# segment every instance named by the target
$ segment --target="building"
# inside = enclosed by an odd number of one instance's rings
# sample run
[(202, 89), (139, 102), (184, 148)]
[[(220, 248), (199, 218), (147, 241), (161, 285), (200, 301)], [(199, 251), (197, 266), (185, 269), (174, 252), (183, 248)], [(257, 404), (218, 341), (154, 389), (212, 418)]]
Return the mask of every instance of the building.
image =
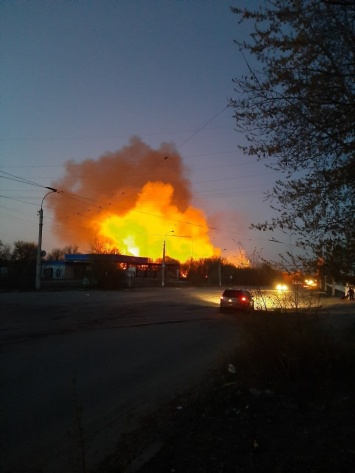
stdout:
[[(65, 282), (83, 286), (95, 286), (99, 277), (99, 273), (106, 272), (108, 278), (115, 269), (124, 271), (126, 278), (126, 286), (138, 285), (158, 285), (162, 279), (162, 263), (151, 263), (147, 257), (138, 257), (126, 255), (106, 254), (66, 254), (64, 261), (43, 261), (41, 277), (44, 283), (55, 282)], [(178, 280), (180, 271), (179, 263), (165, 263), (166, 280)]]

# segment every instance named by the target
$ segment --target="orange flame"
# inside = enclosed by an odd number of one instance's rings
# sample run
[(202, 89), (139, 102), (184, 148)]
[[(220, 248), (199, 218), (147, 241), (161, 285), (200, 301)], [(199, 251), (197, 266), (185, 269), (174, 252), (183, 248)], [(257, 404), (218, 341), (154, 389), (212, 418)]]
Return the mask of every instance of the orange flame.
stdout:
[(83, 246), (91, 245), (96, 238), (105, 242), (105, 248), (118, 248), (121, 253), (148, 257), (154, 260), (162, 257), (163, 242), (166, 241), (166, 255), (183, 262), (190, 258), (207, 258), (218, 254), (219, 250), (210, 241), (207, 219), (203, 211), (191, 205), (192, 195), (190, 182), (186, 175), (186, 169), (180, 156), (173, 144), (162, 143), (158, 150), (154, 150), (137, 137), (133, 137), (128, 145), (113, 153), (107, 153), (96, 160), (88, 159), (79, 164), (69, 160), (66, 164), (66, 175), (60, 180), (52, 183), (53, 187), (60, 190), (58, 199), (53, 200), (53, 209), (55, 217), (55, 229), (57, 236), (67, 243), (79, 245), (81, 251), (87, 251)]
[(112, 240), (122, 253), (138, 256), (148, 256), (154, 260), (162, 257), (163, 242), (166, 241), (166, 254), (180, 261), (185, 261), (191, 257), (195, 258), (209, 257), (215, 255), (216, 251), (209, 239), (209, 231), (204, 213), (198, 209), (188, 206), (185, 211), (181, 211), (173, 203), (174, 190), (172, 185), (161, 182), (148, 182), (142, 189), (136, 202), (136, 206), (123, 215), (114, 215), (106, 216), (99, 222), (99, 233), (101, 237)]

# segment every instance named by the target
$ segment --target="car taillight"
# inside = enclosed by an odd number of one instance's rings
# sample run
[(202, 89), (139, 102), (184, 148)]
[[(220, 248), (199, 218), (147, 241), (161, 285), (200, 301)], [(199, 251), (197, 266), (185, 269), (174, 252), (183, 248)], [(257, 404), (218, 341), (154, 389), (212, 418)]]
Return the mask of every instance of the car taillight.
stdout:
[(241, 296), (241, 300), (244, 302), (248, 300), (247, 299), (244, 295), (242, 298)]

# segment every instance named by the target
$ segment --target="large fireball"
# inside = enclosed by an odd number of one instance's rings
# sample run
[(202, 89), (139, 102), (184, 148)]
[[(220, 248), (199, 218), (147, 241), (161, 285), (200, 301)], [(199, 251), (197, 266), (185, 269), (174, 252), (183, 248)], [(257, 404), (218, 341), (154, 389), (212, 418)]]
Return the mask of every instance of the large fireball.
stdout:
[(161, 258), (164, 241), (167, 255), (182, 262), (190, 258), (206, 258), (218, 254), (218, 249), (211, 244), (207, 219), (203, 211), (192, 206), (192, 194), (186, 168), (183, 166), (182, 159), (173, 145), (164, 143), (158, 150), (154, 150), (134, 136), (128, 146), (114, 153), (108, 153), (96, 160), (88, 159), (78, 164), (71, 161), (66, 164), (66, 174), (62, 180), (51, 184), (61, 192), (55, 202), (55, 229), (60, 238), (66, 243), (80, 245), (81, 251), (88, 251), (92, 242), (97, 239), (108, 240), (123, 254), (149, 257), (154, 260)]
[(214, 249), (209, 240), (206, 218), (201, 210), (188, 206), (184, 211), (180, 211), (173, 201), (174, 190), (171, 184), (167, 184), (160, 182), (148, 182), (140, 192), (135, 206), (122, 216), (112, 215), (103, 218), (99, 226), (100, 235), (104, 238), (108, 238), (114, 241), (116, 245), (123, 253), (138, 256), (147, 256), (156, 259), (162, 256), (163, 241), (166, 241), (167, 254), (171, 257), (180, 261), (184, 261), (191, 257), (197, 258), (208, 257), (214, 255)]

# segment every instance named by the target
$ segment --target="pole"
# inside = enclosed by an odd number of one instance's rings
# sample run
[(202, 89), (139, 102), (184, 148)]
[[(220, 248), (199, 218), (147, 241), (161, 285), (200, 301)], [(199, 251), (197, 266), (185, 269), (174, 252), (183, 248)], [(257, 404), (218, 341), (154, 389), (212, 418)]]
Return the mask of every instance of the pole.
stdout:
[(38, 291), (41, 287), (41, 269), (42, 247), (42, 241), (43, 219), (43, 203), (45, 199), (50, 193), (54, 193), (58, 190), (50, 187), (45, 188), (50, 190), (43, 198), (41, 204), (40, 210), (38, 211), (39, 219), (39, 226), (38, 245), (37, 249), (36, 268), (36, 273), (35, 286)]
[(172, 231), (169, 231), (165, 234), (163, 244), (163, 248), (162, 265), (162, 287), (166, 286), (165, 285), (165, 270), (166, 248), (166, 244), (165, 240), (168, 234), (174, 232), (174, 230), (170, 230)]
[(222, 251), (225, 251), (226, 249), (226, 248), (220, 251), (220, 252), (218, 268), (219, 284), (220, 287), (222, 285), (222, 281), (221, 266)]
[(162, 287), (166, 286), (165, 285), (165, 241), (164, 239), (163, 246), (163, 250), (162, 267)]
[(36, 290), (40, 289), (41, 285), (41, 254), (42, 238), (43, 218), (43, 210), (42, 205), (39, 211), (38, 210), (39, 220), (39, 228), (38, 245), (37, 250), (36, 271)]
[(219, 261), (218, 270), (219, 282), (219, 286), (223, 285), (222, 284), (221, 277), (221, 256), (220, 254)]

